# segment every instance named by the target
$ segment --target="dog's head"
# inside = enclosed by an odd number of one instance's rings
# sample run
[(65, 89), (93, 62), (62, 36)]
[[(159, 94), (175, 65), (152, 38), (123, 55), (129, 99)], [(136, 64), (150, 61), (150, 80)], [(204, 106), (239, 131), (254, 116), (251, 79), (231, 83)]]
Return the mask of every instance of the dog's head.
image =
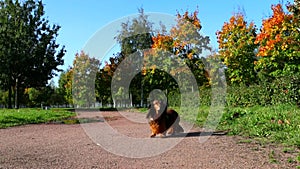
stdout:
[(165, 112), (167, 108), (166, 104), (162, 103), (161, 101), (155, 100), (153, 101), (152, 101), (149, 107), (148, 113), (146, 118), (151, 119), (149, 120), (154, 120), (158, 118), (162, 115), (163, 112)]

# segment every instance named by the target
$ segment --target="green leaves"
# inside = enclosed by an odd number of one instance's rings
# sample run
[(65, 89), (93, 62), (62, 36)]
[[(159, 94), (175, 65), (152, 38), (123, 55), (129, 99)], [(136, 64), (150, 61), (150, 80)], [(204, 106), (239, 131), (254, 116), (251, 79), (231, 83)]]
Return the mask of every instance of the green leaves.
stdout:
[(139, 10), (139, 15), (136, 19), (135, 17), (131, 22), (122, 23), (122, 27), (120, 31), (118, 36), (116, 38), (118, 42), (121, 46), (121, 50), (124, 55), (127, 56), (135, 52), (146, 49), (150, 49), (152, 44), (152, 31), (153, 33), (152, 27), (152, 23), (148, 21), (148, 16), (144, 14), (144, 10), (142, 8), (140, 9)]
[[(55, 42), (60, 26), (54, 25), (49, 25), (49, 21), (44, 18), (44, 11), (42, 1), (27, 0), (23, 2), (7, 0), (5, 0), (0, 3), (0, 19), (1, 23), (0, 30), (0, 57), (1, 63), (0, 74), (1, 74), (0, 78), (5, 78), (7, 83), (8, 88), (14, 87), (17, 91), (19, 89), (17, 88), (38, 87), (44, 86), (49, 82), (47, 81), (56, 75), (54, 71), (60, 71), (56, 66), (63, 65), (63, 57), (66, 51), (64, 47), (59, 49), (59, 45)], [(9, 97), (11, 100), (11, 95)]]
[(228, 79), (229, 84), (253, 84), (256, 80), (256, 74), (254, 68), (255, 54), (255, 50), (257, 46), (254, 42), (256, 37), (256, 29), (253, 23), (248, 24), (244, 19), (244, 15), (242, 13), (238, 13), (230, 18), (229, 22), (225, 22), (221, 30), (216, 33), (217, 35), (219, 46), (220, 51), (219, 52), (219, 57), (227, 67), (226, 71)]
[(72, 67), (73, 72), (72, 87), (73, 100), (75, 105), (82, 107), (88, 107), (92, 106), (95, 102), (95, 82), (96, 74), (98, 71), (100, 65), (100, 61), (95, 58), (90, 57), (82, 51), (80, 54), (76, 53), (75, 59), (73, 63), (73, 69)]

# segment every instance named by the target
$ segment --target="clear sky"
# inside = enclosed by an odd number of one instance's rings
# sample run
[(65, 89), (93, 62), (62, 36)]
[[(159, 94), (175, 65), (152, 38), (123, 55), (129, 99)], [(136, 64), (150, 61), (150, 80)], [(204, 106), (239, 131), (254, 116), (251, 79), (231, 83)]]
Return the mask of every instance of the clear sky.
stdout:
[(45, 7), (45, 15), (51, 23), (57, 24), (61, 26), (57, 40), (57, 43), (66, 46), (65, 65), (61, 68), (65, 70), (72, 65), (73, 60), (76, 53), (81, 51), (89, 39), (99, 30), (110, 23), (123, 17), (138, 13), (138, 8), (143, 8), (145, 12), (154, 12), (163, 13), (176, 16), (177, 11), (182, 13), (186, 10), (193, 11), (198, 7), (199, 11), (198, 15), (202, 26), (202, 32), (206, 35), (210, 37), (212, 45), (216, 48), (218, 47), (215, 33), (222, 28), (223, 24), (228, 21), (231, 16), (240, 9), (245, 12), (247, 21), (253, 21), (259, 30), (261, 26), (262, 20), (272, 15), (271, 6), (273, 4), (281, 3), (286, 4), (289, 0), (196, 0), (144, 0), (43, 0)]

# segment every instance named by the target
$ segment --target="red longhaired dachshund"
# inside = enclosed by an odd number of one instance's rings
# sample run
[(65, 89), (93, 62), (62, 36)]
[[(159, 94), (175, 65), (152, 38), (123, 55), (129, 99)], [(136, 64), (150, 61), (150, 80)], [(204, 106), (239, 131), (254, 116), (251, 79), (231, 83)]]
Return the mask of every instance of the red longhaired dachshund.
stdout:
[(151, 104), (148, 111), (146, 118), (149, 119), (149, 123), (151, 131), (151, 133), (150, 137), (155, 137), (156, 135), (165, 136), (167, 132), (167, 134), (172, 134), (185, 131), (184, 130), (179, 124), (180, 118), (178, 114), (175, 110), (171, 109), (168, 109), (166, 104), (162, 103), (158, 100), (154, 100)]

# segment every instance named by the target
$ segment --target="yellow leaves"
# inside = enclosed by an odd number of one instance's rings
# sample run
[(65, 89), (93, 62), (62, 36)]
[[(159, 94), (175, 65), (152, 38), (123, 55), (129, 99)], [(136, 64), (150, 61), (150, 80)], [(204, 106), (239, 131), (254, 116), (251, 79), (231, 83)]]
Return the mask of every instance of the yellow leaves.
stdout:
[(285, 125), (283, 124), (288, 125), (292, 124), (291, 123), (290, 120), (286, 119), (282, 120), (283, 119), (278, 119), (276, 122), (274, 118), (273, 120), (272, 118), (271, 123), (275, 123), (275, 122), (279, 125)]
[(245, 41), (244, 40), (240, 38), (245, 38), (245, 35), (248, 35), (250, 32), (251, 34), (254, 28), (255, 30), (254, 23), (250, 23), (249, 27), (247, 27), (247, 23), (244, 19), (244, 17), (241, 13), (237, 13), (239, 14), (236, 14), (230, 18), (229, 22), (225, 22), (221, 30), (216, 32), (217, 38), (219, 44), (219, 48), (221, 49), (223, 48), (227, 48), (231, 46), (235, 46), (236, 43), (239, 43), (239, 40)]
[(143, 76), (146, 75), (147, 71), (146, 67), (143, 67), (141, 73)]
[(158, 32), (157, 36), (153, 36), (152, 39), (153, 43), (152, 48), (162, 49), (166, 50), (170, 50), (171, 47), (172, 49), (173, 42), (173, 38), (170, 36), (166, 35), (162, 35), (159, 33)]
[(281, 48), (284, 52), (288, 47), (288, 45), (286, 43), (282, 45)]
[(157, 67), (156, 65), (153, 65), (149, 68), (151, 69), (151, 73), (154, 74)]
[(193, 53), (189, 53), (187, 57), (190, 59), (194, 58), (193, 57)]
[(28, 94), (30, 92), (31, 88), (25, 88), (24, 93), (24, 94)]
[(174, 47), (177, 48), (183, 48), (188, 44), (192, 44), (198, 41), (197, 37), (199, 37), (199, 32), (201, 29), (201, 24), (199, 19), (197, 15), (198, 15), (198, 11), (197, 10), (191, 14), (187, 11), (182, 15), (178, 14), (177, 15), (177, 22), (176, 26), (173, 27), (170, 32), (170, 36), (177, 42), (174, 42)]
[(221, 30), (216, 32), (217, 38), (219, 45), (219, 51), (220, 57), (225, 65), (226, 65), (229, 79), (228, 79), (231, 84), (239, 83), (242, 81), (245, 83), (252, 83), (253, 79), (255, 73), (253, 67), (254, 58), (253, 57), (256, 46), (254, 43), (256, 35), (255, 33), (256, 29), (253, 22), (248, 25), (244, 19), (244, 15), (241, 13), (237, 13), (230, 18), (228, 22), (225, 22)]

